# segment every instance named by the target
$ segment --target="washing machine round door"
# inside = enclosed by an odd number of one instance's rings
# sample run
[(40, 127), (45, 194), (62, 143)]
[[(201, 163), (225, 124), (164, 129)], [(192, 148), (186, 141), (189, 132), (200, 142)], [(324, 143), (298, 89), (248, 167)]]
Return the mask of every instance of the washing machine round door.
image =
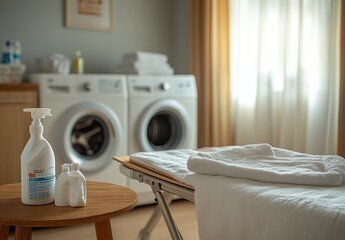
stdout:
[(152, 105), (145, 110), (138, 127), (138, 138), (139, 144), (144, 151), (154, 151), (185, 148), (192, 135), (191, 131), (190, 122), (188, 119), (188, 114), (185, 108), (178, 101), (171, 99), (166, 99), (158, 102)]
[(121, 125), (118, 117), (110, 108), (105, 105), (96, 103), (81, 103), (73, 106), (67, 110), (59, 127), (58, 148), (58, 154), (62, 154), (62, 162), (76, 162), (80, 164), (80, 169), (87, 172), (94, 172), (104, 168), (112, 162), (112, 157), (119, 151), (123, 137)]

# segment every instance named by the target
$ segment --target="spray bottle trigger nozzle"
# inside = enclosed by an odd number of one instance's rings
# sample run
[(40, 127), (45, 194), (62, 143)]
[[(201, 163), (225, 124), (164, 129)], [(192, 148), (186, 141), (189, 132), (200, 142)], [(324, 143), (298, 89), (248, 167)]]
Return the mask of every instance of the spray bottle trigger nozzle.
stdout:
[(45, 116), (52, 116), (50, 112), (52, 110), (49, 108), (24, 108), (23, 111), (25, 112), (29, 112), (31, 113), (31, 117), (33, 120), (31, 125), (38, 126), (42, 125), (40, 119), (45, 118)]

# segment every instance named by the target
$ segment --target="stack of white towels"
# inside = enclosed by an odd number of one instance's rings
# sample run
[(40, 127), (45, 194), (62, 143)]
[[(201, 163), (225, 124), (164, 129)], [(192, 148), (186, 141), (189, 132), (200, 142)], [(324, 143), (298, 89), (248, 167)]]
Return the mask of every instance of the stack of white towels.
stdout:
[(122, 56), (122, 61), (116, 68), (116, 73), (127, 74), (150, 75), (170, 75), (174, 74), (173, 68), (169, 65), (167, 56), (163, 54), (159, 53), (147, 52), (141, 51), (132, 52), (126, 53)]
[(0, 83), (18, 83), (22, 82), (22, 79), (24, 75), (26, 68), (26, 67), (24, 64), (20, 63), (12, 63), (10, 64), (0, 64)]

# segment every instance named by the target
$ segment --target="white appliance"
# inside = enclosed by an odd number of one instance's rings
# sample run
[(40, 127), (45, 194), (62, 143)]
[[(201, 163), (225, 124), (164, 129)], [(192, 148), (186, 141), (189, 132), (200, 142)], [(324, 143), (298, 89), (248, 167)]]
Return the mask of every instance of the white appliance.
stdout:
[[(197, 148), (197, 91), (195, 79), (193, 75), (152, 76), (127, 75), (129, 95), (129, 154), (145, 151), (154, 151), (186, 148), (191, 149)], [(138, 205), (154, 202), (154, 197), (150, 188), (148, 185), (128, 179), (128, 186), (137, 192), (138, 196)]]
[(124, 75), (89, 74), (76, 75), (76, 74), (65, 75), (61, 74), (37, 74), (30, 76), (30, 81), (39, 83), (39, 99), (40, 107), (44, 107), (51, 108), (52, 117), (43, 118), (44, 131), (44, 135), (53, 148), (55, 154), (56, 162), (57, 175), (59, 175), (61, 170), (61, 165), (64, 163), (76, 162), (80, 163), (80, 169), (85, 176), (87, 180), (91, 180), (114, 183), (126, 186), (126, 177), (119, 172), (119, 164), (111, 159), (115, 155), (128, 155), (127, 127), (128, 117), (128, 92), (126, 79)]

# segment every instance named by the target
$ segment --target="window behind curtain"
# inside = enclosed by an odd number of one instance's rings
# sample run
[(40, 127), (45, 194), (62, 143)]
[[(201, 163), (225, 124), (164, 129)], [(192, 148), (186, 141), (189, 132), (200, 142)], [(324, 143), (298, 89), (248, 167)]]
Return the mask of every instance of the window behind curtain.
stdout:
[(340, 18), (341, 0), (231, 0), (231, 23), (230, 28), (231, 34), (231, 80), (235, 143), (239, 145), (253, 143), (266, 142), (278, 147), (316, 154), (336, 154), (338, 116), (339, 62)]

